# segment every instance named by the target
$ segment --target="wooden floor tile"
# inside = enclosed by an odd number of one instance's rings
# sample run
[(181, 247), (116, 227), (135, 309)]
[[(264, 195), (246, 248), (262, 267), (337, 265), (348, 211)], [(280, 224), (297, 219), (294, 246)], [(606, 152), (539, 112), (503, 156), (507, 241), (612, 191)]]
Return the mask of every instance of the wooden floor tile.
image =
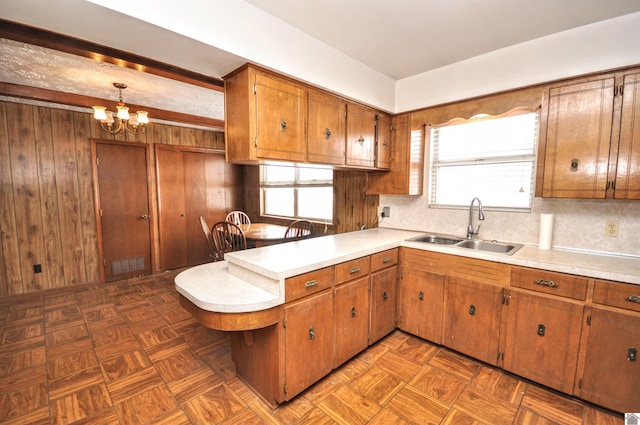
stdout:
[(305, 416), (294, 422), (297, 425), (330, 425), (339, 424), (335, 420), (328, 416), (325, 412), (318, 408), (314, 408), (314, 409), (307, 413)]
[(481, 390), (491, 394), (514, 405), (520, 405), (528, 384), (523, 381), (496, 369), (488, 366), (481, 365), (476, 376), (472, 380), (471, 385)]
[(177, 353), (174, 355), (159, 361), (155, 362), (155, 366), (161, 376), (166, 382), (175, 380), (184, 377), (197, 370), (206, 366), (192, 349), (188, 349)]
[(87, 328), (84, 324), (77, 324), (77, 325), (66, 327), (46, 334), (46, 343), (47, 347), (61, 345), (66, 344), (82, 339), (89, 339), (89, 334)]
[(139, 334), (137, 336), (141, 344), (144, 349), (149, 349), (159, 344), (175, 338), (179, 338), (179, 335), (168, 325), (163, 325), (153, 329), (150, 329)]
[(384, 408), (367, 424), (372, 425), (409, 425), (410, 423), (404, 419), (389, 410)]
[(405, 357), (414, 361), (419, 365), (423, 365), (436, 355), (439, 351), (439, 347), (413, 336), (409, 336), (393, 351)]
[(20, 391), (22, 387), (33, 385), (47, 384), (47, 373), (45, 365), (39, 365), (39, 366), (28, 368), (5, 376), (0, 379), (0, 394), (16, 391)]
[(421, 365), (412, 358), (408, 358), (400, 353), (393, 351), (388, 351), (376, 361), (376, 365), (389, 373), (394, 375), (404, 382), (408, 382), (415, 377), (415, 375), (421, 370)]
[[(485, 425), (484, 423), (479, 421), (468, 415), (455, 409), (451, 409), (440, 425)], [(543, 425), (541, 424), (537, 424), (531, 423), (530, 425)]]
[(32, 323), (25, 325), (19, 325), (10, 324), (5, 327), (0, 338), (0, 344), (3, 345), (23, 341), (32, 338), (42, 336), (44, 335), (44, 325), (41, 321), (36, 323)]
[(447, 415), (448, 408), (435, 400), (429, 398), (415, 389), (407, 385), (385, 406), (396, 415), (410, 422), (420, 424), (439, 424), (442, 419)]
[(12, 374), (22, 370), (36, 366), (45, 364), (46, 360), (46, 354), (44, 345), (40, 345), (23, 351), (11, 352), (4, 354), (0, 352), (0, 379), (4, 376)]
[(382, 406), (386, 404), (405, 384), (401, 379), (374, 365), (360, 375), (349, 384), (354, 390), (363, 395), (368, 399), (373, 401)]
[(123, 353), (101, 361), (101, 365), (106, 382), (110, 383), (140, 371), (151, 366), (151, 362), (146, 354), (143, 350), (135, 350), (129, 352)]
[(130, 424), (157, 424), (164, 420), (168, 420), (167, 416), (176, 416), (183, 419), (183, 424), (186, 419), (182, 411), (178, 411), (178, 406), (175, 401), (170, 392), (164, 385), (156, 385), (147, 389), (115, 405), (116, 410), (120, 419), (121, 423)]
[(47, 405), (48, 399), (46, 383), (42, 382), (34, 384), (30, 384), (23, 382), (20, 388), (11, 390), (7, 392), (0, 393), (0, 423), (6, 420), (24, 415), (29, 412)]
[(89, 347), (85, 349), (73, 352), (64, 356), (57, 357), (52, 359), (47, 362), (48, 376), (49, 380), (55, 380), (75, 372), (85, 369), (98, 366), (98, 361), (94, 351)]
[(49, 398), (52, 400), (66, 397), (90, 387), (104, 383), (103, 375), (99, 366), (94, 366), (89, 368), (76, 371), (54, 380), (49, 380)]
[(368, 399), (354, 391), (349, 385), (344, 385), (319, 403), (320, 409), (337, 422), (343, 424), (357, 425), (358, 424), (366, 424), (380, 411), (382, 407), (374, 401)]
[(114, 381), (107, 383), (107, 386), (114, 404), (127, 400), (147, 391), (148, 389), (164, 384), (161, 378), (154, 367), (148, 367), (141, 370)]
[(442, 349), (429, 361), (430, 365), (441, 369), (469, 382), (475, 376), (481, 366), (477, 361), (471, 360), (464, 356), (451, 351)]
[(522, 406), (529, 410), (535, 411), (543, 417), (556, 422), (568, 425), (581, 424), (584, 412), (584, 405), (567, 397), (542, 389), (535, 385), (529, 385), (523, 398), (522, 402)]
[(103, 382), (80, 390), (51, 402), (51, 407), (52, 425), (58, 425), (69, 424), (93, 416), (93, 415), (111, 407), (111, 401), (107, 390)]
[(122, 325), (110, 326), (102, 328), (93, 332), (92, 334), (94, 343), (97, 348), (107, 345), (117, 345), (122, 341), (135, 336), (128, 325)]
[(50, 425), (50, 410), (48, 404), (44, 406), (27, 412), (18, 416), (12, 416), (8, 419), (2, 420), (2, 425)]
[[(222, 384), (224, 381), (209, 368), (203, 367), (193, 371), (189, 375), (167, 382), (169, 388), (178, 402), (182, 404)], [(236, 384), (241, 381), (236, 380), (235, 387), (230, 383), (228, 383), (231, 389), (241, 398), (247, 403), (256, 399), (255, 393), (242, 382), (243, 387)]]
[(471, 386), (469, 386), (460, 394), (453, 407), (480, 422), (496, 425), (508, 425), (512, 424), (515, 418), (518, 408), (507, 401), (501, 399)]
[(427, 365), (409, 382), (409, 385), (430, 397), (439, 401), (450, 408), (468, 383), (456, 376), (434, 367)]
[(195, 423), (215, 423), (224, 421), (243, 409), (245, 405), (239, 397), (225, 385), (220, 385), (183, 404), (183, 408), (191, 420)]

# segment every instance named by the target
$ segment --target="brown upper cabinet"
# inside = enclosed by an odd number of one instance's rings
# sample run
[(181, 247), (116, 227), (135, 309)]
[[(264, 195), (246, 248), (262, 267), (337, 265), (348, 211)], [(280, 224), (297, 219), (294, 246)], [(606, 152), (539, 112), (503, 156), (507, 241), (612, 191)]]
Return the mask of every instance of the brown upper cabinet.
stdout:
[(309, 124), (307, 144), (307, 158), (309, 162), (339, 165), (345, 165), (345, 145), (347, 104), (344, 100), (315, 89), (309, 89)]
[(378, 114), (376, 122), (376, 135), (375, 146), (376, 168), (385, 169), (389, 169), (391, 165), (392, 133), (392, 119), (390, 115), (384, 114)]
[(593, 198), (640, 199), (640, 111), (640, 74), (619, 72), (552, 86), (545, 98), (542, 110), (539, 143), (539, 158), (536, 187), (536, 196), (561, 198)]
[(367, 194), (376, 194), (422, 195), (423, 191), (424, 159), (423, 161), (425, 140), (423, 129), (410, 131), (410, 114), (402, 114), (393, 117), (391, 128), (391, 149), (387, 149), (390, 155), (389, 173), (375, 172), (369, 174)]
[(267, 160), (305, 161), (306, 122), (307, 116), (307, 92), (304, 86), (293, 81), (276, 76), (253, 67), (244, 66), (225, 79), (225, 112), (226, 158), (228, 162), (242, 163)]
[(275, 161), (322, 164), (343, 168), (375, 169), (388, 167), (389, 138), (383, 130), (379, 161), (376, 155), (377, 116), (383, 114), (379, 111), (369, 108), (251, 64), (247, 64), (224, 77), (225, 85), (225, 114), (226, 158), (228, 162), (246, 164)]
[(375, 164), (375, 146), (376, 124), (376, 111), (353, 103), (349, 102), (347, 106), (347, 128), (346, 151), (346, 164), (352, 166), (373, 168)]

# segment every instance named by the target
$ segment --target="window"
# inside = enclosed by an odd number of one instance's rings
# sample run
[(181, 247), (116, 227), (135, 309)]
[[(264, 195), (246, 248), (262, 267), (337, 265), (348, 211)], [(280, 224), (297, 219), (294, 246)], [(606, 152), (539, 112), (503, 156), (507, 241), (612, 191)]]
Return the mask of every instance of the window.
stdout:
[(474, 197), (480, 197), (485, 208), (531, 210), (534, 181), (535, 150), (538, 124), (538, 112), (510, 113), (500, 117), (477, 116), (470, 119), (431, 128), (431, 145), (429, 206), (434, 207), (449, 207), (468, 206)]
[(333, 216), (333, 170), (323, 168), (305, 168), (289, 166), (260, 166), (260, 180), (262, 215), (276, 216), (300, 219), (312, 219), (332, 222)]

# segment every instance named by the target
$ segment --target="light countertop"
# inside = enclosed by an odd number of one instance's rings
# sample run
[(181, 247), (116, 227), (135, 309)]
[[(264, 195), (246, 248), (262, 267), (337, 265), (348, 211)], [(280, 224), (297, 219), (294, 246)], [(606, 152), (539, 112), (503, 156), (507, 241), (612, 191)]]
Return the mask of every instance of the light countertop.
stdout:
[(408, 241), (411, 238), (426, 232), (421, 232), (382, 228), (338, 234), (225, 254), (225, 261), (200, 265), (181, 272), (175, 279), (177, 291), (203, 310), (227, 313), (249, 312), (267, 309), (284, 303), (284, 283), (286, 278), (401, 246), (469, 257), (602, 279), (636, 284), (640, 284), (640, 258), (597, 254), (559, 250), (538, 250), (536, 246), (525, 246), (511, 256), (450, 246)]

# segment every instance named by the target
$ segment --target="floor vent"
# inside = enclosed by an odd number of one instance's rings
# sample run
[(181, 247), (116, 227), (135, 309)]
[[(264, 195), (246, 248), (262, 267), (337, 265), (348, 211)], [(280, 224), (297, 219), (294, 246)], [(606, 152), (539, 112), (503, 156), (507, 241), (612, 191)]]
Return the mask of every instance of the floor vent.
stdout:
[(144, 257), (135, 258), (125, 259), (119, 260), (112, 262), (112, 275), (128, 273), (145, 270)]

